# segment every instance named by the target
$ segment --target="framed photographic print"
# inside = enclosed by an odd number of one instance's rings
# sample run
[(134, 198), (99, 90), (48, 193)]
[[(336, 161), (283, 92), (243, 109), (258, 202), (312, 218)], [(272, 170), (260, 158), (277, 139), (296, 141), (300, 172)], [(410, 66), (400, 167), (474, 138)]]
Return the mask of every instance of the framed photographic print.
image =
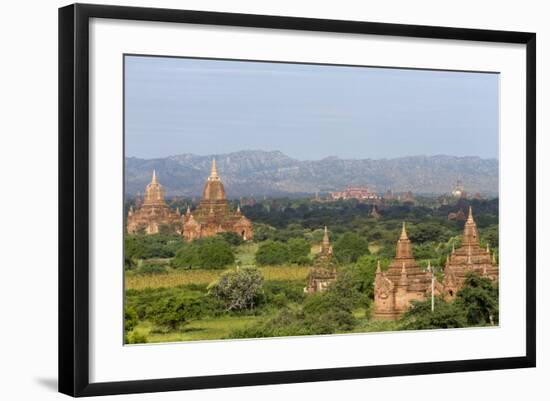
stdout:
[(535, 34), (531, 33), (271, 16), (78, 4), (59, 9), (59, 391), (74, 396), (82, 396), (533, 367), (535, 361)]

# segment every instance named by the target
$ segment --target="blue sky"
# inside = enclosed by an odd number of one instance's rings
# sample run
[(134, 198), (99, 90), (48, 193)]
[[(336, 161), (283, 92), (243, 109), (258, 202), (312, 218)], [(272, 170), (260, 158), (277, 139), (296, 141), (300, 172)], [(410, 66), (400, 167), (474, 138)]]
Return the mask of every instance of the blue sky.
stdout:
[(389, 158), (416, 155), (432, 155), (479, 156), (485, 158), (498, 158), (499, 74), (312, 65), (257, 62), (126, 56), (125, 65), (125, 135), (126, 156), (154, 158), (185, 153), (204, 155), (254, 149), (279, 150), (292, 157), (303, 160), (313, 160), (331, 156), (343, 158)]

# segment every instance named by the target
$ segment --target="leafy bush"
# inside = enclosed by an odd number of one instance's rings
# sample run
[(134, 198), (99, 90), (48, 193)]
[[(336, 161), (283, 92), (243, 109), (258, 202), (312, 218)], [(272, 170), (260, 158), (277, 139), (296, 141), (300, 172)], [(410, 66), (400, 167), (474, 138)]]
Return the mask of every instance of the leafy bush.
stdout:
[(289, 260), (289, 248), (287, 244), (281, 242), (269, 240), (260, 244), (256, 253), (255, 257), (257, 265), (277, 265), (287, 263)]
[(370, 254), (367, 241), (357, 234), (351, 232), (347, 232), (339, 238), (334, 245), (334, 255), (340, 263), (355, 263), (360, 256), (366, 255)]
[(148, 341), (146, 335), (138, 333), (139, 332), (134, 332), (125, 336), (125, 343), (128, 344), (138, 344), (147, 343)]
[[(368, 305), (374, 298), (374, 282), (376, 274), (376, 269), (379, 258), (371, 255), (366, 255), (360, 257), (355, 265), (352, 266), (351, 271), (354, 289), (359, 293), (364, 295), (364, 302)], [(384, 260), (385, 264), (389, 261)]]
[(493, 225), (482, 231), (482, 239), (483, 237), (485, 243), (489, 243), (490, 247), (493, 248), (498, 248), (499, 244), (499, 228), (498, 223), (497, 225)]
[(241, 245), (244, 241), (242, 237), (236, 233), (234, 232), (224, 232), (217, 235), (222, 238), (224, 241), (233, 246), (237, 246)]
[(451, 328), (459, 328), (467, 326), (466, 312), (454, 302), (446, 302), (440, 298), (436, 298), (435, 307), (433, 313), (431, 310), (431, 299), (419, 302), (414, 300), (412, 308), (407, 311), (402, 319), (404, 329), (413, 329), (417, 330), (426, 329)]
[(182, 238), (179, 236), (174, 236), (158, 234), (154, 235), (127, 235), (125, 237), (125, 258), (132, 260), (133, 259), (166, 258), (173, 257), (178, 249), (183, 245)]
[(144, 263), (137, 269), (137, 273), (142, 274), (155, 274), (166, 273), (166, 266), (160, 265), (161, 264), (148, 263)]
[(262, 304), (271, 304), (277, 298), (277, 306), (285, 305), (289, 302), (296, 303), (301, 303), (305, 297), (303, 289), (305, 283), (299, 282), (273, 281), (267, 281), (263, 283), (262, 300)]
[(240, 310), (248, 308), (253, 308), (255, 305), (261, 290), (263, 281), (263, 277), (258, 269), (252, 268), (243, 268), (241, 269), (228, 271), (222, 274), (219, 279), (208, 287), (209, 293), (224, 303), (226, 310)]
[(276, 232), (275, 228), (270, 226), (266, 224), (260, 224), (262, 223), (256, 224), (255, 222), (254, 227), (254, 242), (261, 242), (275, 238), (274, 237), (274, 233)]
[(489, 279), (481, 277), (474, 273), (467, 273), (462, 289), (458, 291), (456, 301), (455, 301), (465, 312), (467, 319), (469, 325), (475, 325), (498, 324), (499, 320), (499, 294), (498, 289)]
[(308, 264), (309, 260), (308, 256), (310, 252), (310, 246), (308, 242), (304, 239), (300, 238), (292, 238), (288, 240), (287, 246), (288, 244), (289, 260), (291, 263), (304, 264)]
[(197, 239), (190, 243), (184, 245), (176, 254), (171, 263), (174, 267), (185, 268), (220, 269), (235, 262), (235, 257), (230, 245), (224, 239), (217, 237), (211, 238)]
[(178, 328), (192, 320), (200, 319), (206, 316), (217, 315), (216, 310), (220, 307), (217, 302), (204, 294), (189, 292), (187, 293), (180, 293), (165, 297), (160, 297), (152, 306), (150, 311), (148, 311), (148, 317), (158, 326), (174, 330)]
[(129, 332), (133, 330), (138, 323), (138, 316), (136, 311), (134, 307), (129, 306), (125, 306), (124, 315), (125, 322), (124, 327), (125, 332)]
[(415, 225), (414, 225), (408, 229), (408, 234), (409, 238), (413, 243), (417, 244), (421, 244), (425, 242), (437, 242), (446, 241), (448, 235), (446, 231), (442, 225), (438, 223), (420, 223)]
[(186, 244), (178, 250), (175, 256), (171, 261), (171, 265), (174, 267), (188, 269), (200, 266), (199, 249), (199, 245), (194, 241)]

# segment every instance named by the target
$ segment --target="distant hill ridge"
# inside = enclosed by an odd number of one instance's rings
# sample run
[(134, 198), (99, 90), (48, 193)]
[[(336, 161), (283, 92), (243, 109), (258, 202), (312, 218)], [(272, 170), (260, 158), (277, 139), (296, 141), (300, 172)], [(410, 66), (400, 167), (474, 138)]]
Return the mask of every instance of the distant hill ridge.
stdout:
[(498, 195), (498, 160), (475, 157), (459, 157), (442, 155), (430, 156), (415, 156), (386, 159), (341, 159), (337, 157), (329, 157), (319, 160), (303, 161), (292, 158), (278, 151), (245, 150), (231, 153), (201, 156), (192, 154), (184, 154), (154, 159), (142, 159), (128, 156), (125, 161), (125, 192), (132, 195), (139, 191), (143, 193), (145, 186), (150, 180), (153, 169), (157, 171), (159, 180), (166, 190), (168, 195), (197, 196), (201, 194), (205, 181), (209, 174), (212, 157), (216, 158), (219, 173), (224, 183), (228, 197), (233, 198), (244, 196), (289, 196), (341, 190), (348, 186), (368, 186), (379, 192), (384, 192), (388, 189), (398, 192), (410, 191), (423, 194), (434, 194), (449, 193), (458, 178), (462, 181), (468, 194), (478, 192), (487, 195)]

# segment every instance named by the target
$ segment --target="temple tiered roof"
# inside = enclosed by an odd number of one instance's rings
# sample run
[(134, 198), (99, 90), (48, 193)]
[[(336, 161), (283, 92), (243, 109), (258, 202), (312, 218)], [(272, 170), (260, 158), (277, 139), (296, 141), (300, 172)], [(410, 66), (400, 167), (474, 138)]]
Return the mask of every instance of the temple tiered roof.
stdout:
[(453, 246), (451, 254), (448, 258), (445, 267), (445, 277), (444, 282), (446, 297), (453, 297), (461, 287), (468, 272), (475, 272), (494, 281), (498, 281), (499, 275), (499, 270), (494, 255), (491, 255), (490, 247), (488, 243), (485, 248), (481, 247), (476, 223), (473, 216), (472, 208), (470, 205), (468, 216), (464, 226), (461, 246), (457, 249)]
[(183, 236), (186, 241), (190, 241), (196, 238), (207, 237), (215, 235), (222, 232), (234, 232), (242, 236), (245, 240), (252, 239), (253, 233), (252, 223), (241, 213), (239, 205), (236, 211), (230, 210), (226, 195), (224, 186), (218, 173), (216, 161), (217, 160), (213, 159), (210, 174), (205, 184), (202, 198), (197, 209), (192, 211), (188, 208), (187, 212), (184, 218)]
[(178, 211), (174, 211), (166, 204), (165, 197), (165, 190), (159, 182), (155, 170), (153, 170), (151, 182), (146, 186), (144, 198), (142, 202), (140, 197), (136, 197), (136, 209), (130, 208), (127, 218), (127, 232), (133, 234), (138, 233), (143, 231), (146, 234), (155, 234), (160, 232), (163, 225), (168, 232), (181, 234), (181, 217)]

